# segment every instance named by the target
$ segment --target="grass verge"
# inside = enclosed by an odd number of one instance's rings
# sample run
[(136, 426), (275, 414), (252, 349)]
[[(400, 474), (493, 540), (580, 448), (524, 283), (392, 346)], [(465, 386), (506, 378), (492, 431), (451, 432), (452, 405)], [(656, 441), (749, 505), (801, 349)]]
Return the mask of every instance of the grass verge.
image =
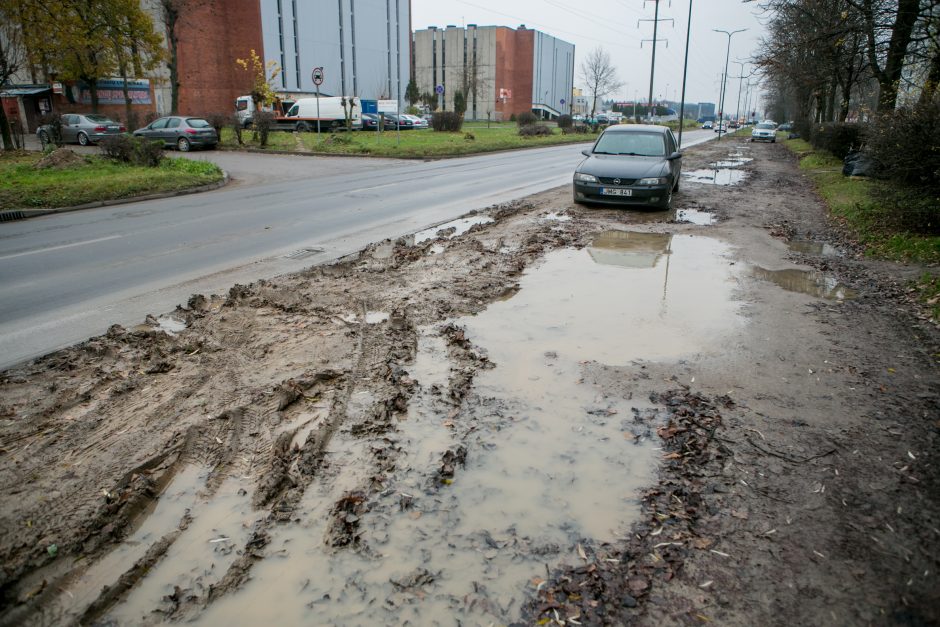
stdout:
[[(400, 131), (388, 130), (379, 133), (370, 131), (330, 134), (303, 133), (297, 134), (281, 131), (272, 132), (269, 136), (268, 150), (304, 151), (317, 153), (409, 158), (457, 156), (503, 150), (576, 143), (593, 142), (597, 136), (593, 134), (579, 134), (563, 135), (561, 130), (551, 126), (552, 135), (537, 137), (520, 137), (515, 123), (491, 123), (488, 128), (486, 122), (478, 123), (465, 123), (461, 132), (453, 133), (439, 132), (428, 129)], [(228, 147), (237, 147), (233, 131), (223, 128), (222, 145)], [(249, 130), (244, 135), (245, 147), (258, 148), (257, 142), (252, 140), (252, 134)]]
[(182, 190), (221, 181), (224, 174), (215, 164), (181, 158), (165, 158), (159, 167), (153, 168), (125, 165), (97, 156), (86, 156), (73, 166), (62, 168), (36, 169), (36, 164), (44, 155), (35, 153), (2, 153), (0, 157), (0, 209), (29, 209), (67, 207), (98, 201), (132, 197), (154, 193)]
[[(928, 198), (885, 182), (867, 178), (842, 176), (843, 163), (827, 152), (817, 150), (803, 139), (789, 139), (782, 142), (799, 157), (800, 168), (806, 172), (814, 182), (817, 190), (827, 204), (831, 214), (853, 233), (858, 241), (863, 244), (867, 255), (899, 262), (913, 262), (935, 266), (940, 263), (940, 236), (913, 232), (898, 222), (913, 215), (921, 204), (926, 211), (934, 210), (940, 199)], [(940, 319), (940, 273), (934, 268), (925, 272), (911, 287), (920, 302), (930, 309), (932, 319)], [(903, 201), (904, 206), (896, 206)]]

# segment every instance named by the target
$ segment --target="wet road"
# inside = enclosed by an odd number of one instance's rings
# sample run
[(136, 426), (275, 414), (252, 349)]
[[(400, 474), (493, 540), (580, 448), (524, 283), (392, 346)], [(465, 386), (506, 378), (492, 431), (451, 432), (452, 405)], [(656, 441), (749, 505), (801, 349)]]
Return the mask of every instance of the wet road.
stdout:
[[(473, 210), (568, 183), (584, 144), (427, 162), (374, 159), (276, 156), (215, 152), (198, 153), (198, 157), (215, 161), (232, 174), (233, 184), (214, 192), (61, 214), (3, 225), (0, 229), (0, 367), (7, 367), (104, 332), (112, 324), (135, 325), (149, 313), (159, 314), (186, 302), (191, 294), (225, 292), (234, 282), (244, 283), (293, 271), (354, 252), (373, 241), (405, 235)], [(714, 138), (710, 132), (695, 131), (684, 134), (684, 146)]]

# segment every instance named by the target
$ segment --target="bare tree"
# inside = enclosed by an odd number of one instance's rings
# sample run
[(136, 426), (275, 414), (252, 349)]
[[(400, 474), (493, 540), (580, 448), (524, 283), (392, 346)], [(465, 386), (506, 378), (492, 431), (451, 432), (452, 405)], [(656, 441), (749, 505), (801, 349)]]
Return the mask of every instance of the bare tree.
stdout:
[(591, 118), (595, 115), (597, 100), (619, 89), (624, 84), (617, 78), (616, 71), (611, 62), (609, 53), (601, 48), (595, 48), (582, 63), (580, 67), (581, 76), (585, 83), (586, 89), (592, 96)]
[[(0, 85), (4, 85), (26, 65), (25, 52), (25, 45), (22, 28), (14, 12), (12, 3), (2, 3), (0, 7)], [(0, 105), (0, 135), (2, 139), (4, 150), (15, 150), (15, 145), (12, 138), (9, 121), (6, 116), (4, 108)]]

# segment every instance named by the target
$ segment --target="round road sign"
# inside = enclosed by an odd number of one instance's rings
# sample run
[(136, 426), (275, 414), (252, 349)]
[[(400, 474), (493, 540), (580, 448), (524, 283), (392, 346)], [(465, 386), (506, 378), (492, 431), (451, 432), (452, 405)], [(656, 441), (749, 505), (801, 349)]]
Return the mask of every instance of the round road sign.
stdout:
[(440, 84), (436, 86), (435, 91), (439, 95), (444, 93), (444, 89), (443, 85), (440, 85)]
[(315, 67), (312, 72), (312, 80), (314, 84), (320, 86), (323, 82), (324, 78), (323, 67)]

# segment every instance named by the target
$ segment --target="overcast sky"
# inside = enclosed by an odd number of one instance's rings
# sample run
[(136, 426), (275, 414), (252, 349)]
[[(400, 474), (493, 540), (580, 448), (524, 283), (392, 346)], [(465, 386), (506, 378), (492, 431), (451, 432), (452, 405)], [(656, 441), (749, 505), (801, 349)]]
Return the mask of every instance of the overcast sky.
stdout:
[[(648, 96), (652, 45), (653, 30), (652, 21), (655, 8), (653, 0), (483, 0), (412, 0), (412, 25), (415, 30), (436, 26), (476, 24), (516, 27), (523, 24), (576, 45), (575, 87), (584, 87), (580, 69), (581, 62), (590, 50), (600, 46), (608, 51), (624, 86), (615, 96), (632, 101), (637, 93), (641, 101)], [(733, 61), (745, 61), (754, 54), (764, 30), (753, 3), (744, 4), (739, 0), (693, 0), (686, 102), (718, 102), (728, 37), (711, 29), (727, 30), (748, 29), (731, 37), (729, 77), (741, 76), (741, 67)], [(659, 26), (653, 94), (655, 99), (660, 97), (678, 101), (681, 89), (685, 37), (689, 20), (689, 0), (660, 0), (660, 19), (672, 18), (675, 22), (660, 22)], [(732, 113), (738, 94), (738, 79), (730, 79), (725, 109)], [(745, 74), (754, 66), (747, 65)]]

